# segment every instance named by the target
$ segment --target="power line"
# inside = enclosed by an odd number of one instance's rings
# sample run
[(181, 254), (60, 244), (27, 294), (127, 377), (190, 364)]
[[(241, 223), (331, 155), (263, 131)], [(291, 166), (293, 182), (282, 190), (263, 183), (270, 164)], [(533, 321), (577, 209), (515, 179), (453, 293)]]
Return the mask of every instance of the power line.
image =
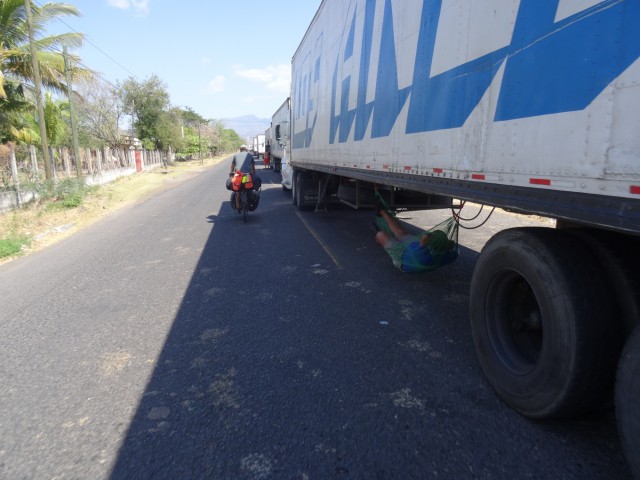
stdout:
[[(96, 72), (98, 71), (91, 70), (93, 76), (96, 77), (103, 82), (108, 85), (112, 88), (117, 88), (117, 85), (116, 85), (106, 78), (104, 76), (101, 72)], [(61, 55), (63, 55), (63, 52), (58, 50), (53, 47), (48, 47), (47, 50), (54, 53)]]
[[(128, 69), (99, 47), (96, 44), (85, 38), (84, 40), (92, 46), (106, 57), (133, 77), (137, 77)], [(73, 32), (82, 35), (82, 33), (75, 30), (67, 23), (63, 19), (58, 18), (57, 20), (63, 24)], [(34, 4), (43, 9), (43, 7), (40, 3), (34, 0)], [(99, 75), (98, 76), (103, 80), (108, 82), (108, 81)]]

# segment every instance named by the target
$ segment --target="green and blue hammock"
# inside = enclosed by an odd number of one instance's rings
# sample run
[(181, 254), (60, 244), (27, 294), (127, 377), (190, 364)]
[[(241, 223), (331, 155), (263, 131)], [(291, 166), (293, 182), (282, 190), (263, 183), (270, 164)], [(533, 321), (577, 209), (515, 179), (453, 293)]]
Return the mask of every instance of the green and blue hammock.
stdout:
[[(415, 249), (407, 248), (411, 242), (398, 242), (390, 247), (385, 249), (391, 258), (394, 265), (404, 272), (415, 273), (430, 272), (453, 262), (459, 255), (458, 235), (459, 225), (457, 219), (453, 216), (431, 228), (413, 236), (412, 242), (419, 242), (424, 235), (431, 234), (428, 242), (420, 248), (425, 250), (416, 255)], [(379, 229), (388, 233), (394, 238), (393, 234), (384, 218), (376, 215), (376, 222)], [(380, 195), (376, 191), (376, 197), (390, 216), (396, 218), (395, 212), (389, 207)]]

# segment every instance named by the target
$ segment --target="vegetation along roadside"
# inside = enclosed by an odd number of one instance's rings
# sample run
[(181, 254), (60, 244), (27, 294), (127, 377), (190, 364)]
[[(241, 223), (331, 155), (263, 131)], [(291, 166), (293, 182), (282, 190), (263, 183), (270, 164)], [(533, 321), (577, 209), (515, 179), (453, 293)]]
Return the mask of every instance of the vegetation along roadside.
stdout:
[(98, 187), (87, 187), (80, 192), (76, 191), (63, 190), (45, 200), (29, 203), (21, 208), (0, 216), (0, 265), (17, 258), (45, 248), (102, 219), (106, 214), (137, 202), (152, 193), (168, 186), (173, 182), (186, 179), (191, 174), (196, 174), (223, 160), (225, 155), (206, 159), (178, 162), (165, 168), (162, 167), (121, 178), (111, 183)]

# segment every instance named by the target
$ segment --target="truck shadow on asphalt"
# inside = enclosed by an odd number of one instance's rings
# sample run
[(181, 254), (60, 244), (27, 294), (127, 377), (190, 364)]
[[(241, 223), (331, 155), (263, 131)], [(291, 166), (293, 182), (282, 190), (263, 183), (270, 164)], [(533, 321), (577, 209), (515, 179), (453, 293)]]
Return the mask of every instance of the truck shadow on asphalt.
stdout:
[(273, 187), (263, 190), (259, 207), (244, 224), (225, 201), (217, 213), (203, 219), (212, 229), (163, 349), (134, 416), (113, 469), (111, 479), (158, 478), (425, 478), (427, 472), (439, 472), (442, 478), (625, 478), (611, 412), (600, 413), (587, 423), (565, 422), (538, 424), (523, 419), (501, 403), (483, 380), (475, 355), (468, 325), (468, 286), (477, 252), (463, 247), (458, 262), (432, 274), (413, 276), (396, 271), (386, 254), (373, 241), (370, 212), (353, 211), (305, 212), (297, 214), (287, 193)]

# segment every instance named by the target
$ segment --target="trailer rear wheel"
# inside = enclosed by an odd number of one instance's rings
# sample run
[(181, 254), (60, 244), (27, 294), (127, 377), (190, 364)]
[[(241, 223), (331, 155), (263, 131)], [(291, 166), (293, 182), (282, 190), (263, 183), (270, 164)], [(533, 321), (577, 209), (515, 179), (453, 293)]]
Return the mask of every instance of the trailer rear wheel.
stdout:
[(471, 283), (470, 306), (471, 327), (478, 357), (485, 375), (500, 397), (523, 415), (533, 418), (547, 418), (578, 415), (598, 406), (610, 390), (615, 374), (617, 331), (605, 322), (610, 314), (609, 299), (603, 274), (597, 262), (591, 260), (587, 249), (566, 233), (548, 228), (522, 228), (502, 231), (493, 237), (485, 246), (476, 264)]
[[(626, 236), (612, 232), (594, 229), (572, 228), (565, 231), (570, 234), (575, 236), (591, 249), (593, 258), (597, 259), (605, 272), (608, 284), (612, 287), (612, 292), (618, 307), (618, 317), (610, 320), (620, 322), (622, 329), (623, 336), (627, 338), (640, 323), (640, 274), (637, 269), (637, 265), (640, 265), (640, 253), (637, 249), (637, 242)], [(621, 351), (624, 340), (621, 335), (620, 344)]]
[(635, 479), (640, 480), (640, 326), (630, 338), (623, 352), (620, 362), (616, 387), (616, 412), (619, 432), (624, 451)]
[(305, 200), (305, 196), (309, 188), (308, 183), (308, 175), (303, 171), (298, 171), (294, 178), (294, 183), (295, 187), (292, 196), (295, 197), (295, 204), (299, 210), (307, 210), (312, 206)]

